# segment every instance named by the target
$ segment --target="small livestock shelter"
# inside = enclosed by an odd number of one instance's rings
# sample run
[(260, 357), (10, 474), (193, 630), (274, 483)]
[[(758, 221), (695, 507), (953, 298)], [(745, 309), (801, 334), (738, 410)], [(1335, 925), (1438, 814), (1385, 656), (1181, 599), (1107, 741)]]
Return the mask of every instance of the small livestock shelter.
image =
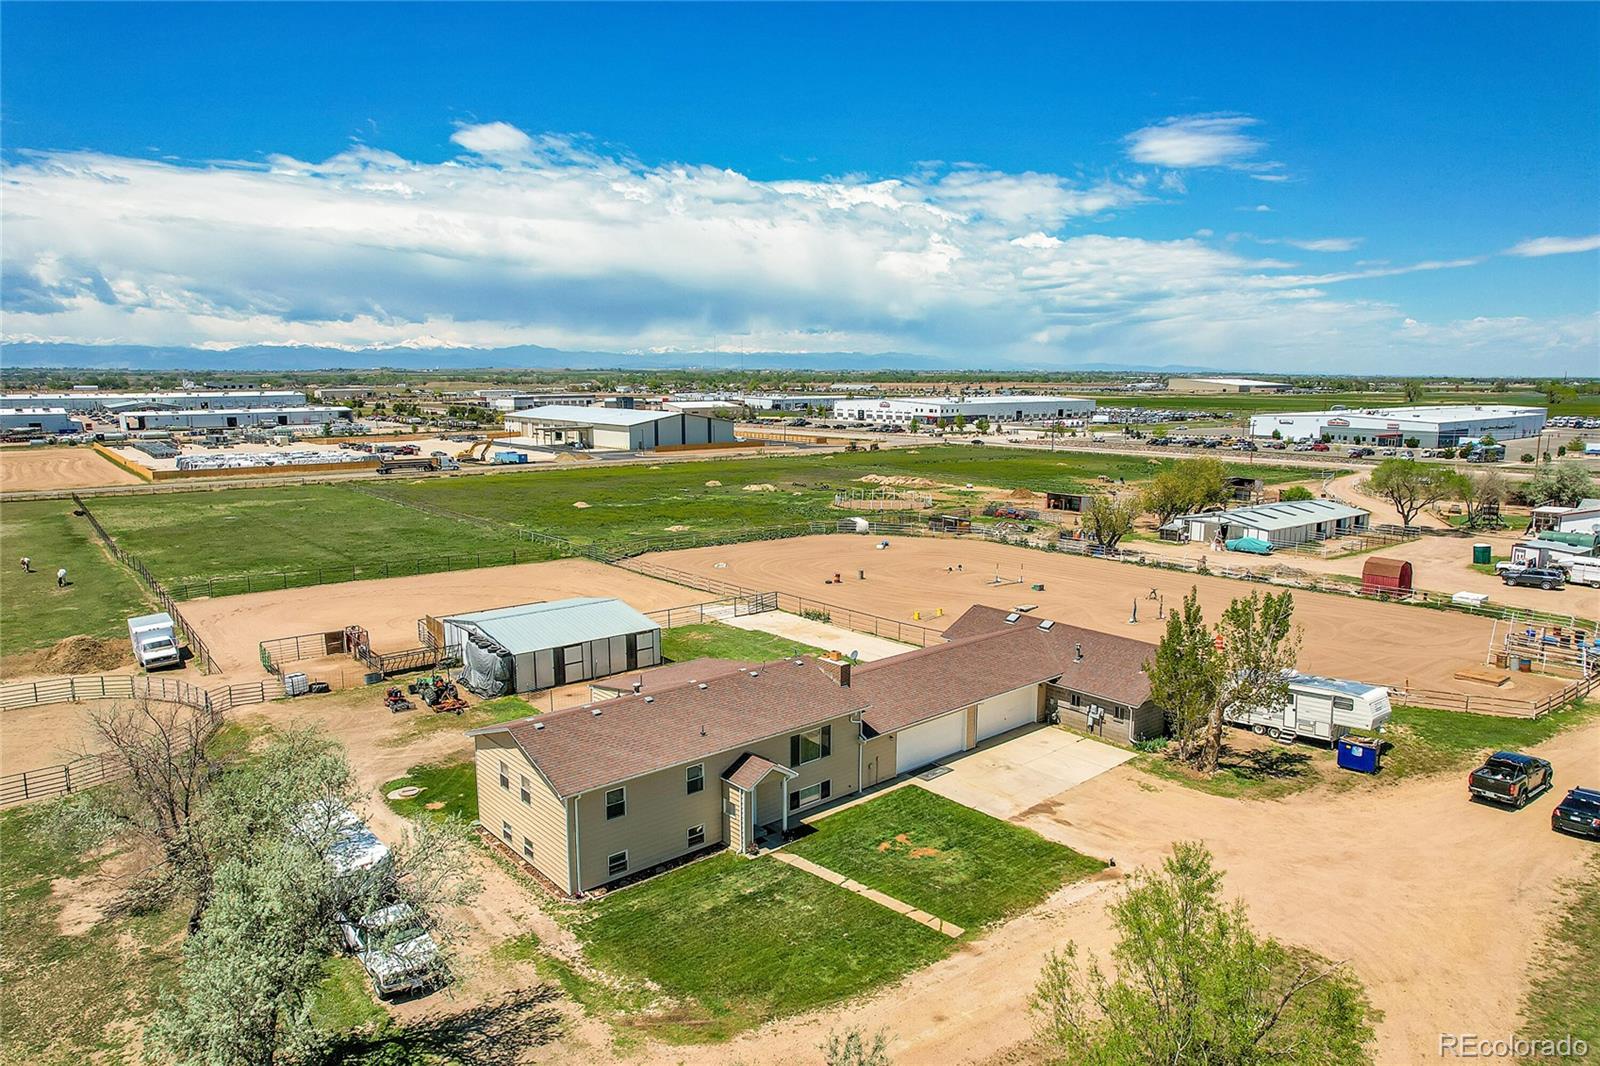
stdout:
[(1408, 596), (1413, 590), (1413, 568), (1409, 561), (1391, 558), (1374, 556), (1367, 559), (1363, 567), (1362, 580), (1362, 592), (1367, 593), (1381, 593)]
[(954, 513), (930, 516), (928, 520), (929, 529), (933, 532), (970, 533), (972, 529), (972, 522), (969, 514)]
[(1083, 494), (1060, 492), (1046, 492), (1046, 510), (1058, 510), (1076, 513), (1081, 513), (1087, 510), (1091, 496), (1087, 494)]
[(1256, 504), (1263, 501), (1265, 494), (1265, 481), (1261, 478), (1242, 476), (1225, 477), (1225, 483), (1230, 493), (1232, 501), (1239, 503)]
[(1227, 541), (1244, 538), (1265, 540), (1278, 549), (1367, 531), (1371, 512), (1331, 500), (1319, 499), (1257, 505), (1229, 510), (1181, 515), (1162, 529), (1164, 540), (1169, 527), (1178, 539), (1193, 542)]
[(585, 597), (508, 607), (442, 618), (444, 648), (462, 662), (462, 680), (471, 691), (486, 696), (535, 691), (657, 665), (661, 661), (659, 625), (622, 601), (612, 598)]

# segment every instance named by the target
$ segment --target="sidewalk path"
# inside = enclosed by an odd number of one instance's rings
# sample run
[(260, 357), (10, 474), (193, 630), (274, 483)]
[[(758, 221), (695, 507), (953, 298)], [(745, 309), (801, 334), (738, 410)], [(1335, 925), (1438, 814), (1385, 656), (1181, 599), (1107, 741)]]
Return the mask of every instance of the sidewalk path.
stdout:
[(963, 928), (912, 907), (902, 901), (854, 881), (834, 871), (787, 852), (777, 851), (770, 854), (772, 858), (818, 877), (879, 904), (952, 938), (959, 938), (965, 933)]

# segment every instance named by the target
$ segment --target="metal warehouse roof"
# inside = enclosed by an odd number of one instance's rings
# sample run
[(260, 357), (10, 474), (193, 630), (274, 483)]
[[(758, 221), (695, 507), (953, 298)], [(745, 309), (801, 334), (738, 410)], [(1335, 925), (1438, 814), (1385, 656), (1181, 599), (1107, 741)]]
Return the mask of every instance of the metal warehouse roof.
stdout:
[(549, 602), (508, 607), (445, 617), (442, 622), (478, 630), (513, 654), (564, 646), (615, 636), (658, 629), (658, 624), (622, 601), (614, 598), (583, 597)]
[(1210, 512), (1183, 516), (1183, 520), (1222, 522), (1261, 529), (1289, 529), (1308, 524), (1367, 515), (1368, 511), (1332, 500), (1309, 500), (1258, 505), (1220, 512)]
[(569, 405), (545, 405), (538, 407), (511, 412), (506, 418), (521, 421), (546, 421), (624, 427), (629, 427), (681, 416), (679, 412), (598, 407), (580, 407)]

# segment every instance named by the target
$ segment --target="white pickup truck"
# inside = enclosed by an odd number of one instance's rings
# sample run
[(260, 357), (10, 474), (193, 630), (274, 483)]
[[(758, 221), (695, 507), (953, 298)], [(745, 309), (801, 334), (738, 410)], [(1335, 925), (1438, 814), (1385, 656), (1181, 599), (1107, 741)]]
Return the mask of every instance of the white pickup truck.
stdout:
[(141, 667), (148, 671), (181, 664), (181, 653), (175, 637), (175, 627), (171, 617), (167, 612), (129, 618), (128, 623), (130, 640), (136, 659)]

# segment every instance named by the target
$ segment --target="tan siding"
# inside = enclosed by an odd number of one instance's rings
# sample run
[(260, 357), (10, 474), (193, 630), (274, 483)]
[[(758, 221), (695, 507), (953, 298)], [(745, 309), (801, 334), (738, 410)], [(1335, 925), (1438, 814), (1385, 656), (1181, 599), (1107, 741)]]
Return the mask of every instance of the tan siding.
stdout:
[(965, 736), (963, 746), (964, 750), (969, 750), (977, 744), (977, 731), (978, 709), (976, 704), (965, 709)]
[[(480, 820), (485, 829), (501, 840), (502, 821), (509, 822), (513, 830), (512, 850), (521, 858), (523, 836), (534, 842), (533, 864), (540, 873), (564, 891), (570, 891), (567, 821), (565, 806), (554, 794), (508, 735), (501, 733), (474, 737)], [(520, 802), (520, 775), (526, 775), (530, 782), (530, 805)], [(504, 761), (510, 776), (510, 790), (503, 790), (499, 783), (499, 764)]]
[(743, 824), (743, 795), (741, 790), (726, 782), (720, 782), (724, 800), (731, 805), (731, 810), (724, 814), (723, 819), (725, 838), (728, 847), (735, 851), (742, 851), (744, 847)]
[[(630, 874), (687, 854), (686, 831), (690, 825), (705, 824), (707, 844), (727, 842), (720, 777), (745, 750), (787, 767), (789, 759), (789, 733), (762, 742), (705, 759), (706, 789), (692, 797), (685, 792), (685, 765), (679, 765), (627, 781), (628, 814), (608, 822), (604, 816), (604, 788), (578, 796), (578, 837), (582, 886), (585, 891), (613, 879), (607, 871), (608, 856), (627, 849)], [(831, 756), (795, 769), (798, 776), (783, 787), (785, 793), (829, 778), (833, 798), (857, 791), (858, 728), (847, 716), (833, 719)], [(781, 809), (759, 811), (763, 821), (779, 821)], [(804, 813), (791, 812), (791, 823)]]
[(885, 734), (864, 742), (862, 760), (864, 788), (892, 780), (896, 775), (896, 734)]

